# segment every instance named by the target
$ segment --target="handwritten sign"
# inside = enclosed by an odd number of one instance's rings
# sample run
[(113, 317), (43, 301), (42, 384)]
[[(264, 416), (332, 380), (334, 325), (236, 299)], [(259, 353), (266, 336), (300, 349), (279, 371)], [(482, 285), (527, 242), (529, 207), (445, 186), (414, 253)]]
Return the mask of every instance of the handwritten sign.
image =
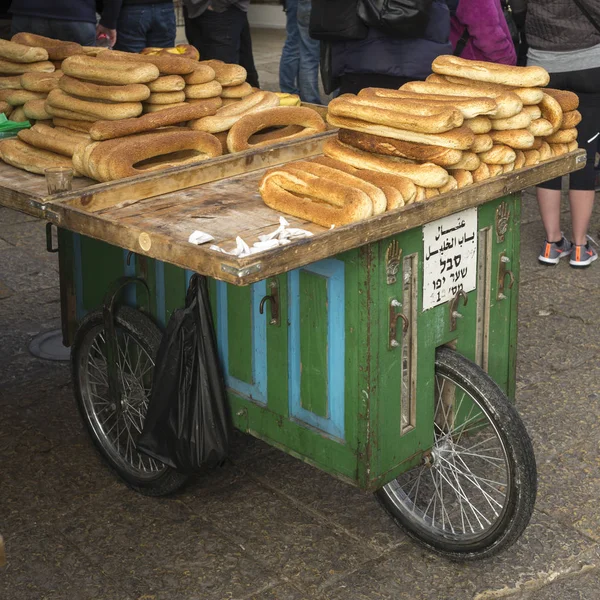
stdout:
[(432, 308), (453, 298), (459, 290), (468, 292), (476, 288), (477, 252), (477, 208), (472, 208), (427, 224), (423, 226), (423, 311)]

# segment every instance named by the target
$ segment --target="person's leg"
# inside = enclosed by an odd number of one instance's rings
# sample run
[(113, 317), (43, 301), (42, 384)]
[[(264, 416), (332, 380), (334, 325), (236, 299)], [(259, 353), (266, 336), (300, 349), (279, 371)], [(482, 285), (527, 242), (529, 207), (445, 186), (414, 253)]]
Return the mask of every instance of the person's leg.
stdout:
[[(561, 192), (560, 188), (538, 187), (536, 190), (539, 209), (546, 234), (546, 241), (550, 243), (559, 242), (562, 238), (562, 234), (560, 224), (560, 216)], [(560, 177), (558, 181), (560, 187)], [(553, 182), (547, 182), (547, 185)]]
[(85, 46), (94, 46), (96, 42), (96, 27), (94, 23), (86, 22), (67, 21), (58, 19), (48, 19), (47, 24), (50, 30), (50, 34), (41, 34), (56, 39), (67, 41), (73, 41)]
[(313, 40), (309, 34), (309, 24), (311, 9), (311, 0), (299, 0), (297, 13), (300, 42), (300, 53), (299, 82), (300, 96), (302, 101), (311, 103), (320, 104), (322, 103), (319, 90), (318, 80), (320, 57), (320, 44), (318, 40)]
[(241, 33), (240, 42), (240, 65), (246, 69), (247, 73), (247, 77), (246, 81), (253, 87), (259, 88), (259, 80), (253, 56), (251, 33), (249, 22), (247, 17), (247, 13), (244, 13), (245, 17), (245, 22)]
[(279, 85), (281, 92), (293, 94), (299, 94), (298, 78), (300, 61), (299, 36), (297, 17), (297, 12), (298, 0), (286, 0), (286, 39), (282, 51), (279, 67)]
[(122, 6), (117, 23), (117, 40), (115, 46), (115, 50), (138, 53), (149, 45), (146, 42), (147, 33), (151, 25), (152, 13), (153, 5), (132, 4)]
[(241, 33), (244, 26), (246, 14), (236, 8), (230, 8), (223, 12), (207, 11), (195, 19), (199, 29), (198, 49), (200, 53), (201, 60), (217, 59), (227, 63), (240, 64), (240, 47)]
[(167, 48), (175, 46), (176, 34), (176, 19), (174, 7), (172, 3), (168, 2), (164, 3), (152, 5), (151, 18), (150, 26), (146, 35), (146, 46), (153, 47)]
[(200, 50), (201, 44), (201, 29), (197, 18), (189, 18), (187, 10), (183, 5), (184, 25), (185, 36), (188, 43), (194, 46), (200, 53), (200, 60), (204, 59)]

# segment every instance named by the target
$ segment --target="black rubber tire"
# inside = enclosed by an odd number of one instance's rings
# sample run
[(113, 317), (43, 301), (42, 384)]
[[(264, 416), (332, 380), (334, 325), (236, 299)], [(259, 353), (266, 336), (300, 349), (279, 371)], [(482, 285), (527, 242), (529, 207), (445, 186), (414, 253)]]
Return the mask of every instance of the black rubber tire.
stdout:
[(409, 510), (400, 508), (401, 502), (395, 503), (385, 491), (386, 485), (375, 493), (377, 498), (394, 519), (396, 523), (414, 539), (431, 550), (452, 560), (463, 561), (484, 559), (494, 555), (511, 546), (520, 536), (529, 523), (534, 507), (537, 490), (537, 473), (533, 446), (523, 423), (515, 408), (495, 382), (477, 365), (448, 347), (441, 347), (436, 350), (435, 372), (463, 389), (479, 406), (493, 425), (505, 450), (509, 485), (503, 512), (485, 537), (474, 542), (466, 536), (462, 541), (459, 535), (449, 536), (431, 527), (424, 527), (421, 519), (416, 518)]
[[(71, 359), (74, 389), (77, 406), (86, 428), (96, 448), (108, 464), (128, 486), (136, 491), (149, 496), (162, 496), (171, 494), (185, 484), (190, 476), (178, 472), (167, 465), (153, 477), (137, 477), (120, 466), (111, 455), (96, 431), (87, 413), (84, 402), (82, 383), (85, 373), (81, 366), (87, 363), (87, 356), (83, 355), (100, 331), (104, 331), (102, 311), (97, 310), (88, 314), (82, 321), (76, 333), (71, 352)], [(115, 329), (126, 331), (148, 354), (154, 361), (161, 339), (161, 332), (151, 319), (139, 311), (126, 306), (120, 306), (115, 314)]]

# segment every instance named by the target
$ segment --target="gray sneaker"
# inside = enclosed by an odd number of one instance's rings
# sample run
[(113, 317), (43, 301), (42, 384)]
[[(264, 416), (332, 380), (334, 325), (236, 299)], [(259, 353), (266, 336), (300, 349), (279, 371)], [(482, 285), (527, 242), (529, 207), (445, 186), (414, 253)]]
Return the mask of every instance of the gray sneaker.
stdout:
[(548, 265), (555, 265), (559, 263), (559, 259), (570, 255), (573, 247), (572, 243), (563, 236), (561, 242), (562, 243), (551, 242), (545, 241), (541, 249), (538, 259), (540, 263)]
[(572, 249), (569, 264), (575, 268), (584, 268), (590, 266), (598, 257), (596, 251), (592, 248), (588, 242), (584, 245), (572, 245)]

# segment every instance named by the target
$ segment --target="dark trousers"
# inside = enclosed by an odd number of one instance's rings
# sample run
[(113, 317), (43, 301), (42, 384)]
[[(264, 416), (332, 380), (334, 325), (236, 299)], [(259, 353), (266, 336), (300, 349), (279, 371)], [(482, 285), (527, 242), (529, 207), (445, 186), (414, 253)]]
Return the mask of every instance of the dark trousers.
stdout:
[(96, 41), (96, 24), (90, 22), (70, 21), (59, 19), (52, 19), (17, 15), (13, 15), (11, 30), (12, 35), (22, 32), (26, 32), (61, 40), (77, 42), (85, 46), (94, 46)]
[(130, 4), (122, 6), (117, 23), (117, 41), (114, 49), (130, 52), (138, 53), (146, 47), (171, 47), (175, 46), (176, 30), (176, 18), (172, 1), (153, 4)]
[(357, 94), (361, 89), (369, 87), (374, 87), (392, 89), (397, 89), (404, 84), (415, 79), (374, 73), (351, 73), (340, 76), (340, 94), (348, 93)]
[(217, 59), (227, 63), (238, 64), (246, 68), (248, 74), (247, 81), (253, 86), (258, 87), (258, 77), (253, 59), (251, 39), (247, 13), (233, 6), (223, 12), (219, 12), (207, 10), (198, 17), (191, 19), (185, 13), (185, 32), (188, 42), (197, 48), (200, 54), (200, 60)]
[[(572, 91), (578, 94), (580, 102), (578, 109), (582, 116), (582, 122), (577, 126), (578, 134), (577, 140), (580, 148), (587, 149), (587, 162), (585, 168), (570, 173), (569, 189), (574, 190), (594, 190), (596, 173), (594, 169), (595, 156), (598, 145), (598, 139), (597, 135), (600, 131), (600, 68), (592, 68), (583, 70), (560, 73), (551, 73), (549, 87)], [(559, 177), (539, 185), (540, 188), (561, 190), (561, 178)]]

